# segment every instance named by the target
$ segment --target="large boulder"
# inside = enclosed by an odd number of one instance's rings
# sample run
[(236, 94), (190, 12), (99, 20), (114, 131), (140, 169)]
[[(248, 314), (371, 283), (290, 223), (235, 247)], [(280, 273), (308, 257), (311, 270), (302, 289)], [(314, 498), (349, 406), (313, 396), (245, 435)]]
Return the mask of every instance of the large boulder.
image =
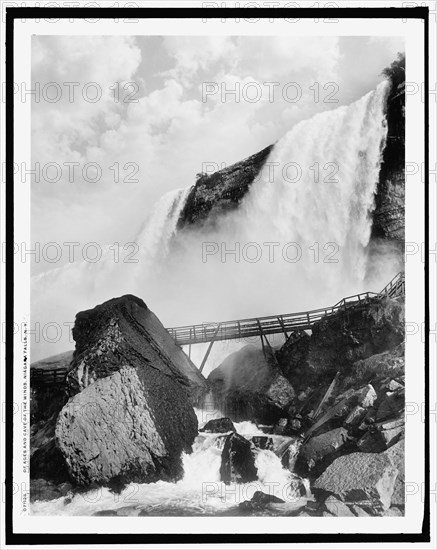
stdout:
[(272, 424), (287, 413), (295, 398), (295, 393), (293, 388), (280, 371), (273, 356), (266, 356), (262, 350), (252, 345), (248, 345), (228, 356), (208, 377), (208, 382), (212, 390), (216, 406), (235, 421), (251, 420), (263, 424)]
[(339, 371), (344, 377), (353, 373), (352, 366), (355, 362), (394, 348), (403, 342), (405, 329), (404, 322), (404, 305), (403, 300), (399, 299), (384, 298), (379, 300), (374, 300), (363, 305), (340, 310), (335, 314), (321, 320), (314, 324), (308, 356), (308, 363), (316, 368), (318, 372), (332, 375)]
[(206, 381), (141, 299), (130, 296), (123, 296), (78, 314), (73, 331), (76, 348), (62, 388), (63, 399), (59, 399), (50, 418), (41, 420), (32, 426), (32, 447), (31, 476), (53, 481), (64, 480), (65, 474), (77, 484), (142, 481), (161, 479), (177, 479), (182, 474), (181, 453), (190, 449), (197, 432), (197, 420), (192, 405), (206, 390)]
[(257, 480), (257, 469), (255, 465), (255, 459), (252, 450), (252, 446), (250, 442), (242, 436), (236, 433), (231, 433), (226, 438), (223, 449), (221, 458), (220, 477), (223, 482), (227, 484), (234, 483), (245, 483)]
[(218, 218), (232, 210), (237, 209), (241, 201), (250, 188), (250, 186), (263, 167), (274, 146), (270, 145), (259, 152), (239, 162), (210, 174), (203, 173), (198, 175), (196, 183), (190, 192), (178, 219), (178, 229), (195, 225), (199, 226), (207, 224), (212, 227)]
[(388, 457), (395, 468), (397, 468), (399, 472), (395, 484), (391, 500), (392, 505), (396, 506), (402, 509), (405, 507), (405, 440), (403, 439), (384, 452), (384, 455)]
[(125, 366), (108, 376), (98, 379), (72, 398), (59, 414), (56, 427), (56, 443), (65, 459), (71, 477), (77, 484), (106, 483), (117, 481), (124, 483), (153, 481), (159, 479), (177, 479), (182, 475), (181, 452), (190, 450), (193, 441), (197, 434), (197, 419), (185, 393), (178, 383), (153, 368)]
[(305, 391), (307, 387), (313, 384), (316, 380), (316, 371), (314, 367), (308, 363), (308, 355), (311, 338), (304, 330), (293, 332), (278, 352), (277, 355), (278, 362), (284, 375), (290, 382), (297, 392)]
[(225, 417), (226, 418), (214, 419), (208, 421), (202, 429), (199, 429), (200, 432), (215, 433), (226, 433), (231, 431), (236, 432), (235, 426), (229, 418)]
[[(377, 376), (377, 367), (370, 362), (362, 365), (356, 363), (393, 349), (403, 343), (405, 330), (404, 321), (404, 304), (402, 299), (385, 297), (351, 305), (323, 318), (312, 326), (312, 336), (304, 336), (296, 341), (284, 344), (278, 354), (278, 359), (282, 372), (298, 391), (312, 385), (329, 385), (336, 373), (340, 375), (345, 387), (351, 386), (351, 380), (357, 375), (355, 383), (367, 383), (372, 381), (372, 375)], [(400, 348), (393, 362), (400, 363), (404, 352)], [(379, 363), (388, 358), (381, 356)]]
[(314, 471), (317, 472), (321, 471), (337, 457), (340, 451), (348, 441), (348, 433), (346, 429), (342, 428), (338, 428), (311, 438), (301, 446), (297, 459), (295, 468), (297, 473), (304, 476), (308, 475)]
[(327, 493), (331, 493), (341, 500), (347, 502), (355, 502), (365, 509), (370, 507), (377, 510), (380, 505), (384, 511), (390, 507), (398, 471), (388, 456), (381, 454), (352, 453), (338, 458), (332, 463), (314, 483), (314, 489)]
[(159, 371), (163, 377), (170, 379), (185, 387), (194, 403), (207, 391), (206, 381), (199, 371), (173, 339), (158, 319), (142, 300), (132, 295), (126, 295), (108, 301), (92, 309), (78, 313), (73, 330), (73, 336), (76, 342), (76, 347), (70, 370), (67, 376), (67, 387), (71, 397), (99, 379), (110, 375), (117, 371), (124, 365), (145, 368), (149, 371)]

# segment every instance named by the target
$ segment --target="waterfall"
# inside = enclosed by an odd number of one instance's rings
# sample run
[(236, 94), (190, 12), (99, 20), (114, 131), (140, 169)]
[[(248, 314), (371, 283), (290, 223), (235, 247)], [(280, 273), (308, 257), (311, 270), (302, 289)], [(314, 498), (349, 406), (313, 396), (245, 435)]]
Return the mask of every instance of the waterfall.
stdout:
[[(269, 169), (263, 169), (243, 203), (243, 212), (237, 223), (246, 239), (259, 243), (270, 241), (279, 243), (278, 247), (289, 259), (298, 261), (282, 262), (282, 268), (287, 270), (308, 286), (315, 284), (322, 289), (341, 280), (343, 286), (347, 280), (356, 293), (364, 278), (367, 255), (366, 248), (370, 238), (374, 200), (387, 131), (384, 109), (389, 84), (385, 80), (377, 88), (350, 105), (321, 113), (294, 126), (275, 146), (268, 160)], [(284, 250), (285, 243), (297, 244)]]
[[(238, 504), (251, 499), (256, 490), (279, 497), (286, 502), (283, 508), (284, 513), (301, 508), (309, 497), (301, 497), (295, 483), (296, 479), (294, 475), (282, 466), (280, 458), (273, 451), (253, 448), (258, 476), (258, 480), (248, 483), (227, 485), (220, 481), (221, 456), (225, 440), (227, 434), (200, 433), (194, 441), (192, 453), (182, 455), (184, 476), (178, 483), (160, 482), (144, 484), (131, 483), (119, 494), (114, 494), (108, 489), (103, 487), (73, 494), (50, 501), (36, 501), (31, 506), (31, 515), (60, 515), (73, 516), (90, 515), (111, 510), (121, 510), (120, 515), (205, 515), (240, 515)], [(234, 424), (239, 433), (248, 439), (252, 436), (261, 434), (257, 427), (249, 422)], [(288, 439), (288, 444), (295, 445), (293, 439), (270, 435), (282, 441)], [(203, 418), (201, 411), (197, 411), (199, 416)]]
[[(377, 290), (386, 283), (387, 269), (381, 275), (381, 280), (372, 280), (372, 289), (365, 280), (367, 251), (371, 228), (371, 219), (383, 148), (387, 131), (384, 110), (389, 83), (385, 82), (352, 104), (323, 112), (297, 124), (277, 143), (239, 208), (221, 217), (213, 228), (193, 226), (190, 231), (177, 232), (177, 223), (191, 188), (177, 189), (162, 196), (137, 235), (138, 252), (133, 263), (122, 261), (114, 264), (112, 252), (106, 253), (99, 263), (75, 262), (32, 279), (32, 314), (41, 324), (73, 322), (76, 312), (118, 295), (129, 293), (138, 295), (154, 310), (165, 326), (278, 314), (332, 305), (345, 296), (368, 290)], [(71, 349), (63, 337), (54, 344), (43, 342), (31, 346), (40, 348), (33, 360)], [(213, 241), (220, 252), (205, 260), (202, 251), (205, 241)], [(205, 373), (221, 360), (215, 357), (223, 346), (216, 345), (206, 367)], [(194, 360), (198, 363), (204, 350), (198, 347)], [(232, 351), (248, 342), (232, 343)], [(261, 257), (252, 259), (257, 250), (262, 252)]]
[(178, 220), (192, 186), (184, 188), (173, 190), (164, 194), (156, 203), (149, 218), (139, 232), (135, 240), (140, 248), (140, 261), (145, 267), (156, 261), (158, 253), (161, 260), (168, 254), (171, 240), (175, 233)]

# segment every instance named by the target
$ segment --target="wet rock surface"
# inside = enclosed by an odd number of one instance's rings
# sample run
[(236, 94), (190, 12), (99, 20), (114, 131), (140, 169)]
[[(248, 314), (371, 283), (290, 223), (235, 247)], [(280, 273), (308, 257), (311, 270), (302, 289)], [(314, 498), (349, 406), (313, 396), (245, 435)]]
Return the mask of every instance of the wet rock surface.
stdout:
[(257, 469), (255, 465), (255, 460), (251, 444), (249, 441), (239, 434), (232, 433), (227, 436), (223, 449), (221, 457), (220, 477), (223, 482), (227, 484), (234, 483), (245, 483), (257, 480)]
[(178, 230), (194, 225), (214, 225), (217, 218), (228, 212), (236, 209), (248, 191), (255, 178), (260, 172), (274, 146), (270, 145), (259, 152), (247, 158), (228, 167), (210, 174), (199, 174), (195, 185), (188, 196), (178, 222)]
[[(144, 369), (126, 366), (110, 376), (98, 380), (73, 397), (61, 411), (56, 424), (56, 442), (64, 457), (71, 477), (78, 484), (107, 483), (115, 479), (121, 483), (154, 481), (158, 479), (177, 479), (182, 476), (181, 451), (189, 451), (197, 432), (197, 419), (186, 397), (175, 382), (159, 379), (163, 376), (154, 371), (153, 376)], [(161, 393), (161, 399), (155, 399)]]
[(222, 364), (211, 372), (208, 377), (208, 382), (212, 390), (217, 408), (237, 421), (249, 420), (264, 424), (270, 424), (277, 421), (288, 409), (295, 397), (295, 391), (290, 383), (281, 372), (274, 357), (265, 355), (262, 349), (249, 345), (227, 357)]
[(127, 295), (106, 302), (92, 309), (78, 313), (73, 330), (73, 336), (76, 342), (76, 346), (70, 370), (67, 377), (67, 388), (70, 396), (74, 395), (98, 379), (103, 378), (119, 370), (122, 365), (129, 365), (133, 367), (144, 367), (158, 371), (163, 375), (185, 387), (194, 400), (207, 390), (206, 381), (199, 371), (168, 333), (159, 320), (141, 299), (131, 295)]
[(191, 451), (191, 445), (197, 434), (197, 419), (191, 404), (206, 388), (206, 381), (141, 300), (131, 296), (124, 296), (78, 314), (73, 332), (77, 345), (63, 389), (63, 396), (49, 418), (42, 417), (32, 425), (31, 454), (31, 477), (57, 482), (72, 481), (75, 485), (110, 484), (123, 485), (132, 481), (143, 482), (160, 479), (173, 480), (182, 476), (181, 453)]
[(207, 422), (204, 427), (199, 430), (200, 432), (217, 433), (226, 433), (231, 431), (236, 432), (235, 427), (230, 418), (225, 417), (227, 418), (213, 419)]

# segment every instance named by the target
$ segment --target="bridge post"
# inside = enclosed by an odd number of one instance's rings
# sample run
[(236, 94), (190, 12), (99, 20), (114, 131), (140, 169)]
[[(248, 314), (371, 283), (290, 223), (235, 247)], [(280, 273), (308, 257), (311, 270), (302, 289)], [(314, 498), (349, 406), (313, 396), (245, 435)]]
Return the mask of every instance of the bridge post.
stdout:
[(200, 373), (201, 373), (204, 367), (211, 350), (212, 347), (217, 335), (221, 325), (221, 323), (219, 323), (212, 338), (211, 342), (210, 342), (204, 357), (202, 361), (201, 365), (199, 369)]

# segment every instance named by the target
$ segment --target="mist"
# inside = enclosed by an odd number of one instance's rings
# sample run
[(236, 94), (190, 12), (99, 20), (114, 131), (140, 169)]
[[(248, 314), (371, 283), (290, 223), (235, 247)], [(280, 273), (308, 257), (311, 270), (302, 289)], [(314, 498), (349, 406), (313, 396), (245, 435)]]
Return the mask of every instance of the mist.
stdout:
[[(32, 361), (74, 348), (71, 331), (76, 313), (123, 294), (133, 294), (143, 299), (166, 327), (303, 311), (332, 305), (345, 296), (365, 291), (379, 291), (396, 273), (399, 267), (399, 251), (376, 243), (369, 249), (375, 195), (387, 129), (384, 112), (388, 83), (384, 81), (377, 88), (350, 105), (320, 113), (294, 126), (276, 144), (265, 166), (254, 182), (238, 209), (200, 226), (176, 230), (177, 223), (192, 184), (167, 193), (156, 203), (150, 216), (140, 224), (133, 239), (137, 246), (131, 250), (106, 250), (99, 262), (75, 262), (32, 278), (32, 323), (40, 326), (39, 342), (34, 339), (31, 343)], [(227, 355), (247, 343), (225, 343), (214, 345), (205, 370), (205, 375)], [(200, 345), (192, 347), (192, 359), (198, 366), (206, 348)]]

